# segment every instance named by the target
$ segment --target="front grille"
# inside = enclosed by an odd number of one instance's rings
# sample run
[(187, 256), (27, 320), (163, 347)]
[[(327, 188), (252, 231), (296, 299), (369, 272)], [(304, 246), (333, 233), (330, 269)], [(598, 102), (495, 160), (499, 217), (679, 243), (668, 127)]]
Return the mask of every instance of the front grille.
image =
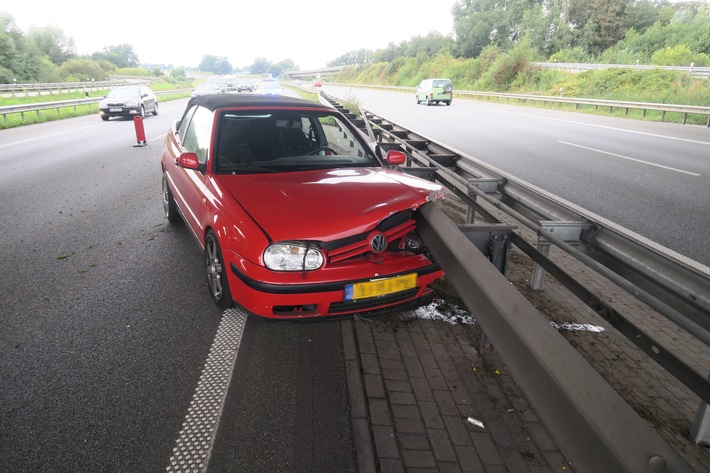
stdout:
[[(326, 243), (323, 247), (328, 252), (329, 262), (334, 263), (358, 256), (367, 254), (371, 251), (367, 237), (370, 235), (371, 231), (332, 242)], [(408, 210), (392, 215), (382, 221), (377, 225), (376, 230), (380, 231), (387, 237), (387, 241), (391, 243), (415, 230), (416, 226), (415, 220), (412, 217), (412, 210)]]

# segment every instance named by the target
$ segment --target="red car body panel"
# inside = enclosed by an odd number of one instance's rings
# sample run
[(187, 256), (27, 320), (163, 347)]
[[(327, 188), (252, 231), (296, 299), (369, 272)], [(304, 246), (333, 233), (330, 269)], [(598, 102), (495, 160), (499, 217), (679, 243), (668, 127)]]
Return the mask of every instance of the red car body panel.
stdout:
[[(423, 253), (387, 250), (379, 255), (362, 250), (368, 236), (388, 217), (415, 211), (442, 191), (440, 185), (383, 167), (351, 167), (255, 174), (215, 174), (211, 172), (213, 156), (209, 155), (205, 170), (187, 169), (177, 165), (178, 159), (183, 150), (172, 129), (167, 135), (162, 161), (164, 175), (182, 217), (202, 246), (208, 229), (216, 232), (222, 252), (230, 291), (235, 301), (251, 313), (264, 317), (293, 318), (343, 315), (374, 312), (413, 304), (420, 305), (432, 292), (427, 286), (443, 275), (443, 271)], [(264, 264), (264, 251), (269, 244), (283, 241), (317, 241), (326, 260), (320, 269), (304, 271), (279, 271), (268, 269)], [(352, 301), (345, 301), (345, 285), (393, 277), (412, 273), (418, 273), (416, 287), (400, 294)], [(401, 240), (415, 229), (415, 217), (406, 217), (386, 231), (390, 241)]]
[(362, 168), (308, 171), (242, 176), (217, 176), (216, 180), (240, 203), (274, 241), (287, 239), (332, 240), (371, 229), (380, 221), (397, 211), (414, 208), (426, 202), (430, 192), (439, 188), (425, 181), (414, 181), (399, 172), (382, 169)]

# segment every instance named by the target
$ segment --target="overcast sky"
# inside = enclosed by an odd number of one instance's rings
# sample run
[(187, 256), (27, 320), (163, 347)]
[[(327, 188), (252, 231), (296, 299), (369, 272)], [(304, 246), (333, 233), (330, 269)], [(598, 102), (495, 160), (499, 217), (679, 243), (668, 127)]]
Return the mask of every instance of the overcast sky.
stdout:
[(344, 53), (362, 48), (374, 50), (434, 31), (444, 34), (452, 33), (453, 26), (452, 7), (456, 0), (253, 0), (247, 2), (241, 0), (186, 3), (149, 0), (127, 0), (112, 3), (69, 0), (25, 0), (5, 3), (0, 9), (13, 16), (19, 29), (27, 34), (31, 26), (44, 27), (50, 25), (61, 28), (66, 36), (74, 38), (77, 54), (90, 54), (112, 45), (131, 44), (141, 63), (160, 63), (191, 67), (197, 66), (205, 54), (227, 57), (233, 67), (250, 66), (256, 57), (265, 57), (274, 63), (290, 58), (302, 69), (321, 67)]

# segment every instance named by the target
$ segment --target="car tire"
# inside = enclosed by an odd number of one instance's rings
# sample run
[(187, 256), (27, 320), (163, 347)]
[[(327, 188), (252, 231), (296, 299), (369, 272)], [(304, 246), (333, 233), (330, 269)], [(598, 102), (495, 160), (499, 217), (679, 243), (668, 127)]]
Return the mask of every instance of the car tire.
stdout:
[(451, 105), (451, 101), (447, 101), (445, 102), (447, 106), (450, 106)]
[(224, 310), (228, 309), (234, 304), (230, 293), (227, 275), (227, 270), (216, 234), (212, 230), (208, 230), (205, 240), (204, 258), (207, 281), (211, 297), (217, 306)]
[(154, 108), (153, 115), (156, 116), (159, 114), (159, 106), (157, 102), (156, 102), (154, 106)]
[(426, 101), (426, 105), (429, 106), (431, 106), (432, 102), (430, 97), (427, 97)]
[(142, 104), (140, 107), (140, 117), (144, 119), (145, 117), (145, 108)]
[(163, 175), (162, 184), (162, 193), (164, 212), (167, 220), (171, 223), (177, 223), (183, 220), (177, 208), (177, 206), (172, 193), (167, 182), (167, 179)]
[(104, 115), (101, 116), (101, 117), (103, 121), (108, 121), (109, 119), (109, 117)]
[(414, 96), (416, 97), (416, 103), (417, 105), (421, 103), (421, 102), (418, 97), (418, 95)]

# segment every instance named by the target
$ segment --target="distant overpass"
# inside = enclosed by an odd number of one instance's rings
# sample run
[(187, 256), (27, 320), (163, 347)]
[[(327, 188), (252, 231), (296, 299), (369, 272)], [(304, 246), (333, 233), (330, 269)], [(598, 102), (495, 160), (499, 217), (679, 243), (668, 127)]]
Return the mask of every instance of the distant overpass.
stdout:
[(324, 75), (333, 74), (341, 71), (345, 66), (334, 66), (332, 67), (326, 67), (314, 69), (304, 70), (289, 71), (282, 74), (282, 76), (290, 78), (317, 77)]

